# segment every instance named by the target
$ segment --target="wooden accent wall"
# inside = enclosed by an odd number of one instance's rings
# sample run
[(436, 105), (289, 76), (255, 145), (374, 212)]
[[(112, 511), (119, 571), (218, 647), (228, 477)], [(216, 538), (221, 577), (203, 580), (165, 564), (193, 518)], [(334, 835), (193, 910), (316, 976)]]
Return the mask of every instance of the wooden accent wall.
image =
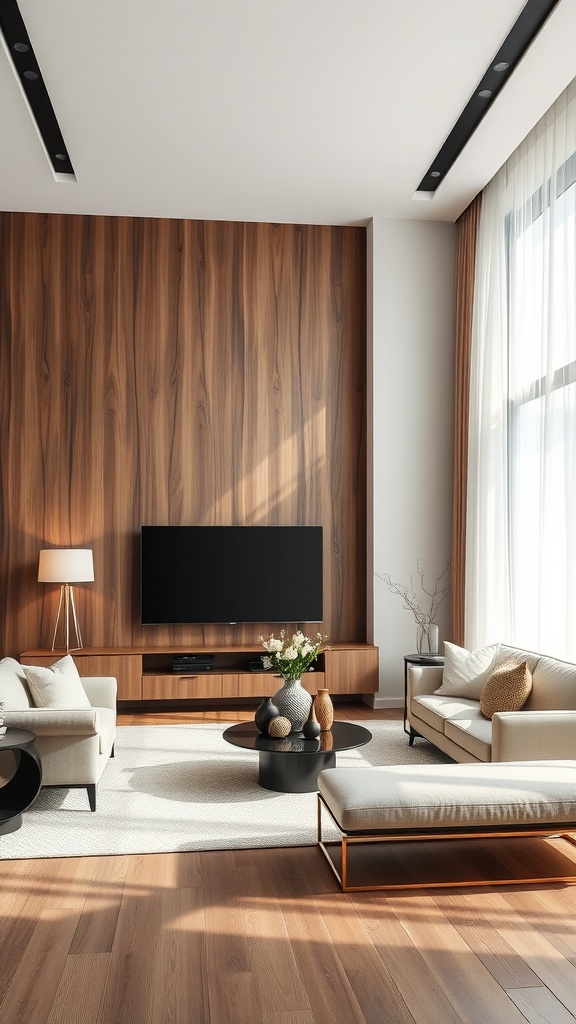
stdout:
[(0, 588), (1, 654), (13, 654), (50, 641), (58, 587), (37, 583), (38, 550), (52, 546), (92, 547), (96, 582), (75, 588), (84, 641), (87, 645), (200, 642), (253, 642), (261, 627), (140, 627), (138, 548), (140, 524), (322, 524), (325, 530), (325, 631), (333, 641), (366, 640), (366, 419), (365, 234), (364, 229), (80, 216), (0, 213), (0, 467), (1, 481)]

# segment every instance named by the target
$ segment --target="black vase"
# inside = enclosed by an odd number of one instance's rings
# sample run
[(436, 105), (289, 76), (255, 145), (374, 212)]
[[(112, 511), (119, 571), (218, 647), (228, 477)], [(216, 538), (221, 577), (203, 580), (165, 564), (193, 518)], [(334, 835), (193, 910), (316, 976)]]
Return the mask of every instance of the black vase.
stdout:
[(271, 720), (279, 715), (279, 710), (272, 702), (272, 698), (268, 697), (263, 699), (255, 713), (255, 723), (259, 731), (263, 734), (268, 735), (268, 727)]
[(308, 719), (303, 726), (302, 732), (305, 739), (317, 739), (321, 733), (321, 728), (315, 714), (314, 702), (312, 702)]

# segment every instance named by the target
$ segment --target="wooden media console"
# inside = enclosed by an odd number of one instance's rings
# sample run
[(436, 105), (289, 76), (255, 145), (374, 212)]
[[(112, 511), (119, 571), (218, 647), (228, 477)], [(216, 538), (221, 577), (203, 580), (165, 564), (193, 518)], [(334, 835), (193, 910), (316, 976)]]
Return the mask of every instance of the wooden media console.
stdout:
[[(118, 682), (118, 702), (137, 702), (260, 697), (273, 695), (281, 684), (274, 672), (251, 671), (248, 665), (261, 657), (263, 650), (257, 643), (253, 645), (186, 646), (90, 647), (71, 652), (81, 676), (114, 675)], [(372, 645), (357, 643), (336, 643), (318, 657), (315, 671), (303, 676), (303, 684), (314, 694), (318, 687), (327, 687), (333, 696), (376, 692), (378, 688), (378, 648)], [(209, 671), (177, 672), (173, 670), (174, 655), (213, 655), (213, 668)], [(66, 653), (61, 650), (32, 649), (21, 653), (21, 661), (25, 664), (49, 666)]]

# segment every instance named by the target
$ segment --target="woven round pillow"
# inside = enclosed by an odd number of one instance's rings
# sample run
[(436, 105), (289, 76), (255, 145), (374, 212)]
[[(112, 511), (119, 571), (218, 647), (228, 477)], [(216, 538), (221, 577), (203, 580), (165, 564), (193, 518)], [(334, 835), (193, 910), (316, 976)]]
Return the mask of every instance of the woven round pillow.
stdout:
[(514, 660), (508, 660), (495, 669), (485, 683), (480, 700), (480, 712), (486, 719), (491, 719), (494, 713), (499, 712), (520, 710), (526, 702), (532, 689), (532, 676), (526, 661), (519, 663)]

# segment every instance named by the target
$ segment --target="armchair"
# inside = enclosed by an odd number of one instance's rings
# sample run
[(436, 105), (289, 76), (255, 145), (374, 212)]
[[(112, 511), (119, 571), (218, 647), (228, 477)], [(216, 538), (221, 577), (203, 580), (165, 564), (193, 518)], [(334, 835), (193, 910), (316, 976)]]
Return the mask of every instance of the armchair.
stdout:
[(96, 811), (96, 788), (109, 757), (113, 756), (116, 728), (116, 701), (117, 683), (115, 677), (92, 677), (79, 680), (91, 706), (78, 709), (33, 706), (24, 670), (18, 662), (7, 657), (0, 662), (0, 700), (5, 704), (5, 726), (28, 729), (36, 735), (35, 746), (40, 756), (42, 767), (42, 786), (74, 788), (86, 788), (91, 811)]

